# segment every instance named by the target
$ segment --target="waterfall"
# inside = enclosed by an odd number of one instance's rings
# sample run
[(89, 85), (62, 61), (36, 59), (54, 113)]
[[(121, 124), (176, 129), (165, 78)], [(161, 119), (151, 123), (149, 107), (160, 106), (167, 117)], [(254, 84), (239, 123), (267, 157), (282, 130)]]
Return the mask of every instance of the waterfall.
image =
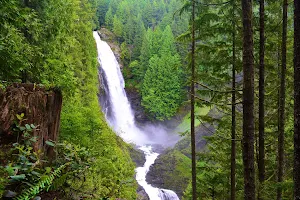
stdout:
[(168, 200), (175, 200), (179, 199), (176, 193), (173, 191), (172, 190), (160, 189), (159, 192), (159, 196), (161, 199)]
[(136, 180), (145, 190), (151, 200), (179, 200), (178, 196), (172, 191), (153, 187), (146, 182), (146, 175), (150, 167), (155, 161), (159, 154), (152, 151), (153, 140), (143, 131), (138, 128), (135, 124), (134, 115), (124, 89), (125, 83), (118, 63), (111, 49), (108, 44), (100, 39), (100, 35), (94, 30), (93, 35), (96, 41), (98, 54), (98, 60), (105, 76), (106, 81), (105, 86), (106, 86), (107, 98), (109, 98), (107, 108), (103, 108), (105, 112), (109, 110), (110, 114), (106, 115), (106, 118), (108, 122), (117, 133), (121, 137), (128, 143), (135, 143), (144, 152), (146, 159), (144, 166), (136, 169)]

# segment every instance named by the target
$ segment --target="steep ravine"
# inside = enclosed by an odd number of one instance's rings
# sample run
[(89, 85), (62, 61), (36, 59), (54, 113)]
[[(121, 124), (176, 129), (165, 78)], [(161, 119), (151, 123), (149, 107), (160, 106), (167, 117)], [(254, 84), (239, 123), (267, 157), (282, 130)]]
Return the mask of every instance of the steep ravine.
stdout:
[(165, 127), (151, 124), (147, 124), (142, 127), (137, 127), (134, 114), (124, 89), (125, 83), (118, 63), (115, 56), (110, 47), (107, 43), (101, 40), (98, 33), (94, 32), (93, 34), (96, 41), (98, 53), (98, 60), (101, 66), (100, 75), (102, 75), (102, 83), (104, 90), (107, 94), (105, 95), (106, 99), (102, 99), (101, 105), (102, 105), (107, 121), (117, 134), (126, 142), (135, 144), (138, 149), (142, 150), (145, 155), (146, 161), (142, 167), (136, 168), (136, 180), (145, 190), (148, 195), (150, 200), (178, 200), (178, 197), (174, 191), (154, 187), (147, 183), (146, 178), (150, 166), (152, 165), (159, 154), (155, 150), (154, 146), (159, 145), (171, 144), (179, 140), (179, 136), (170, 135)]
[[(164, 149), (159, 145), (153, 146), (154, 150), (160, 154), (152, 166), (151, 165), (146, 177), (146, 182), (157, 188), (167, 188), (175, 191), (180, 199), (183, 195), (183, 193), (187, 186), (190, 180), (191, 169), (190, 150), (190, 138), (188, 134), (180, 140), (173, 148)], [(147, 125), (153, 123), (146, 115), (141, 105), (141, 97), (138, 91), (133, 88), (125, 88), (127, 97), (131, 107), (135, 120), (141, 129)], [(202, 136), (210, 136), (214, 131), (214, 127), (208, 124), (197, 126), (196, 131), (197, 151), (204, 151), (206, 143)], [(161, 122), (153, 122), (159, 124), (162, 124), (172, 130), (182, 122), (184, 116), (188, 114), (188, 108), (182, 108), (179, 114), (169, 121)], [(132, 148), (130, 151), (131, 156), (137, 167), (141, 167), (145, 162), (145, 157), (142, 151)], [(137, 191), (140, 200), (149, 198), (145, 191), (142, 187), (139, 187)], [(101, 34), (105, 40), (108, 40), (110, 45), (114, 43), (112, 34), (105, 30), (105, 34)], [(113, 44), (112, 50), (117, 49), (117, 44)], [(120, 52), (117, 51), (114, 53), (117, 58)]]

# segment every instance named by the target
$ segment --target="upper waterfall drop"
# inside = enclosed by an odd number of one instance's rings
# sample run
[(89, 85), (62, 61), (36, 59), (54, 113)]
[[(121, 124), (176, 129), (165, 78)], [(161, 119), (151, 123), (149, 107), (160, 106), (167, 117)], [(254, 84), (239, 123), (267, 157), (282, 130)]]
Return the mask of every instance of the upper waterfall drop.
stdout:
[(133, 113), (124, 89), (125, 85), (123, 77), (121, 72), (120, 67), (111, 49), (107, 43), (101, 40), (96, 30), (93, 34), (96, 41), (98, 52), (98, 59), (105, 74), (109, 79), (107, 83), (109, 90), (109, 96), (111, 103), (112, 116), (108, 117), (108, 121), (114, 129), (125, 141), (130, 143), (134, 143), (138, 145), (144, 145), (150, 139), (136, 127)]
[[(126, 142), (130, 143), (134, 143), (140, 146), (140, 148), (144, 153), (146, 157), (146, 161), (143, 167), (136, 168), (136, 177), (137, 181), (145, 190), (151, 200), (180, 200), (174, 191), (169, 190), (161, 189), (153, 187), (146, 182), (146, 175), (148, 172), (150, 167), (155, 161), (155, 160), (159, 154), (153, 152), (151, 144), (155, 143), (148, 136), (145, 131), (140, 130), (135, 124), (134, 115), (124, 89), (125, 83), (121, 72), (120, 67), (111, 49), (107, 43), (101, 40), (99, 34), (94, 30), (93, 35), (96, 41), (98, 53), (98, 60), (105, 74), (107, 80), (106, 81), (108, 96), (110, 103), (111, 115), (107, 116), (107, 119), (109, 123), (113, 128)], [(157, 127), (150, 127), (147, 129), (152, 130), (150, 135), (155, 136), (155, 131)], [(162, 138), (164, 136), (159, 136)], [(164, 137), (166, 137), (165, 133)]]

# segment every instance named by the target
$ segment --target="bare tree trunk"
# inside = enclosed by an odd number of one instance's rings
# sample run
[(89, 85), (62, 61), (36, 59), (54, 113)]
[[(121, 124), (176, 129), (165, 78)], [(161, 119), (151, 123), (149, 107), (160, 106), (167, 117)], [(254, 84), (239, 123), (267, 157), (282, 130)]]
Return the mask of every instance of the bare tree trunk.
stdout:
[(258, 193), (258, 199), (262, 199), (261, 194), (262, 186), (265, 179), (265, 151), (264, 144), (265, 146), (264, 136), (265, 132), (264, 117), (265, 113), (264, 108), (265, 88), (264, 84), (265, 84), (264, 66), (265, 48), (264, 21), (264, 0), (260, 0), (260, 11), (259, 9), (260, 17), (260, 44), (259, 57), (260, 61), (259, 66), (259, 158), (258, 165), (259, 175), (259, 179), (260, 185)]
[[(280, 86), (279, 110), (279, 124), (278, 145), (278, 178), (277, 180), (280, 184), (283, 180), (284, 157), (284, 138), (285, 116), (285, 88), (286, 66), (286, 57), (287, 29), (287, 9), (288, 5), (287, 0), (283, 0), (283, 17), (282, 48), (282, 63), (281, 67)], [(277, 192), (277, 200), (281, 200), (282, 196), (282, 191), (281, 187), (278, 187)]]
[(254, 156), (254, 72), (253, 41), (253, 36), (252, 13), (252, 0), (242, 0), (243, 26), (243, 73), (244, 77), (243, 90), (243, 143), (242, 141), (244, 172), (244, 199), (249, 200), (255, 200), (255, 179)]
[(197, 190), (196, 181), (196, 156), (195, 137), (195, 0), (192, 0), (192, 48), (191, 57), (192, 55), (191, 66), (192, 73), (191, 80), (191, 128), (191, 139), (192, 167), (192, 198), (193, 200), (197, 200), (197, 193), (196, 188)]
[(294, 102), (294, 156), (294, 200), (300, 200), (300, 0), (294, 0), (294, 8), (295, 6), (294, 15)]
[(235, 142), (236, 136), (236, 114), (235, 116), (236, 108), (236, 96), (235, 92), (236, 88), (236, 79), (235, 81), (236, 71), (235, 67), (236, 59), (236, 48), (235, 42), (236, 38), (235, 29), (235, 0), (232, 0), (232, 49), (233, 53), (232, 62), (232, 117), (231, 142), (231, 200), (235, 200), (236, 198), (236, 188), (235, 183), (236, 185), (236, 179), (235, 175), (236, 171), (236, 140)]

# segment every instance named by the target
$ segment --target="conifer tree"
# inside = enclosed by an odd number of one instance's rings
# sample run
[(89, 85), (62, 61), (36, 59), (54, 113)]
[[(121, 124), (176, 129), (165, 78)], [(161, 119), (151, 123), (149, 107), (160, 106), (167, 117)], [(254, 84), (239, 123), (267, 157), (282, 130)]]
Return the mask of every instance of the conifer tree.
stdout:
[[(151, 29), (148, 29), (144, 36), (143, 42), (142, 43), (140, 59), (141, 62), (140, 63), (141, 66), (140, 67), (141, 75), (146, 72), (147, 68), (148, 68), (149, 62), (150, 59), (153, 54), (153, 44), (152, 46), (153, 40), (153, 33)], [(139, 78), (142, 80), (143, 76)]]
[(161, 47), (160, 48), (159, 54), (161, 55), (168, 54), (174, 55), (178, 52), (176, 52), (175, 40), (170, 26), (168, 25), (165, 29), (162, 35), (161, 41), (163, 42)]
[(293, 176), (294, 184), (294, 200), (300, 200), (300, 0), (295, 0), (294, 3), (294, 102), (295, 100), (294, 107), (294, 178)]
[(138, 15), (135, 20), (136, 22), (135, 35), (133, 45), (134, 45), (133, 54), (133, 59), (138, 59), (139, 55), (140, 56), (142, 44), (143, 42), (144, 36), (146, 32), (146, 30), (144, 24), (142, 20), (142, 16), (140, 15)]
[[(279, 184), (283, 181), (284, 153), (284, 140), (285, 118), (285, 95), (286, 87), (285, 83), (286, 75), (286, 60), (287, 30), (287, 6), (288, 8), (287, 0), (283, 0), (283, 20), (282, 41), (282, 59), (280, 77), (279, 109), (279, 113), (278, 132), (278, 175), (277, 180)], [(281, 200), (282, 198), (282, 190), (280, 185), (277, 190), (277, 200)]]
[(236, 34), (235, 11), (236, 7), (235, 4), (235, 0), (232, 0), (232, 51), (232, 102), (231, 100), (232, 106), (231, 115), (232, 119), (231, 121), (232, 125), (231, 130), (231, 200), (235, 200), (236, 198), (236, 170), (236, 119)]
[(264, 120), (265, 114), (264, 104), (265, 90), (264, 83), (265, 85), (264, 63), (265, 55), (265, 32), (264, 27), (265, 29), (264, 14), (264, 0), (260, 0), (260, 6), (259, 10), (260, 16), (260, 30), (259, 28), (260, 36), (260, 40), (259, 47), (260, 45), (259, 54), (259, 155), (258, 164), (259, 182), (260, 182), (258, 194), (258, 199), (262, 199), (261, 194), (260, 196), (260, 191), (265, 178), (265, 141), (264, 136), (265, 128), (265, 124)]
[(117, 15), (114, 15), (113, 22), (113, 31), (117, 37), (119, 42), (120, 42), (121, 36), (122, 38), (123, 30), (123, 25), (119, 19), (118, 19)]
[[(182, 70), (180, 69), (181, 65), (180, 58), (176, 51), (174, 43), (174, 37), (171, 31), (171, 27), (166, 27), (165, 31), (163, 32), (161, 45), (159, 51), (153, 52), (149, 61), (147, 69), (143, 80), (142, 91), (142, 104), (145, 108), (148, 113), (153, 117), (160, 120), (168, 119), (173, 116), (174, 116), (178, 109), (181, 102), (181, 96), (182, 88), (180, 79)], [(149, 51), (150, 49), (146, 49)]]
[(178, 72), (180, 71), (180, 60), (178, 55), (173, 56), (169, 53), (161, 56), (154, 55), (149, 61), (149, 67), (146, 72), (143, 83), (142, 90), (142, 104), (151, 117), (156, 119), (161, 120), (169, 119), (176, 114), (179, 107), (181, 96), (181, 92), (180, 77)]
[(195, 40), (195, 8), (196, 10), (195, 0), (192, 0), (191, 4), (192, 2), (191, 25), (191, 74), (190, 96), (191, 106), (191, 145), (192, 165), (192, 198), (193, 200), (197, 200), (197, 184), (196, 177), (197, 179), (196, 168), (196, 153), (195, 124), (195, 77), (196, 79), (195, 72), (195, 44), (196, 44)]
[(242, 141), (243, 145), (243, 153), (244, 175), (244, 199), (251, 200), (255, 200), (255, 179), (254, 156), (254, 68), (253, 49), (254, 51), (253, 42), (252, 7), (252, 0), (242, 0), (243, 27), (243, 80), (244, 78), (243, 85), (243, 137)]
[(106, 26), (110, 29), (113, 28), (113, 17), (112, 10), (113, 9), (109, 8), (105, 16), (105, 22)]

